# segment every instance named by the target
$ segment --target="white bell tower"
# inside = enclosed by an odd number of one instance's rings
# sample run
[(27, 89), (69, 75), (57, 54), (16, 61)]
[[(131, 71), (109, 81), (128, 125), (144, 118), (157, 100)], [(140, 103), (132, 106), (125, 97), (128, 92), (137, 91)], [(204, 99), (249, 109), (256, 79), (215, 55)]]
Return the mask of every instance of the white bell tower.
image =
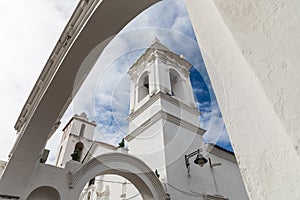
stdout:
[(65, 164), (72, 159), (81, 162), (86, 154), (88, 150), (91, 146), (93, 142), (94, 132), (96, 125), (95, 121), (90, 121), (87, 117), (86, 113), (82, 113), (79, 115), (75, 114), (66, 125), (63, 130), (63, 135), (61, 140), (56, 158), (55, 165), (59, 167), (65, 167)]
[(202, 144), (202, 136), (206, 130), (199, 128), (199, 111), (197, 110), (192, 89), (189, 75), (189, 71), (191, 64), (182, 56), (176, 54), (160, 43), (159, 39), (155, 39), (155, 41), (133, 65), (128, 71), (131, 81), (130, 113), (128, 118), (129, 124), (129, 134), (124, 138), (128, 141), (129, 153), (134, 155), (140, 158), (155, 171), (158, 170), (161, 181), (166, 184), (167, 189), (171, 185), (175, 187), (177, 183), (182, 184), (187, 177), (184, 156), (200, 148)]

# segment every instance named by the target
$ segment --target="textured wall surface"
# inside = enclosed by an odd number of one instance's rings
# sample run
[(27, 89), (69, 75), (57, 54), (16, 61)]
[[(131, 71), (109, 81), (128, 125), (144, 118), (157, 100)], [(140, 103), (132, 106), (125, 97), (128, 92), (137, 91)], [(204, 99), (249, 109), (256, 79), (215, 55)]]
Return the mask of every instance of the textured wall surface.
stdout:
[(251, 199), (300, 199), (300, 175), (299, 171), (300, 163), (300, 138), (299, 134), (300, 126), (300, 106), (298, 102), (300, 95), (299, 87), (300, 83), (300, 70), (299, 66), (300, 40), (300, 1), (292, 0), (279, 0), (275, 2), (270, 0), (229, 0), (225, 1), (197, 0), (186, 0), (187, 7), (194, 27), (198, 42), (201, 47), (206, 66), (216, 94), (239, 164), (241, 172)]

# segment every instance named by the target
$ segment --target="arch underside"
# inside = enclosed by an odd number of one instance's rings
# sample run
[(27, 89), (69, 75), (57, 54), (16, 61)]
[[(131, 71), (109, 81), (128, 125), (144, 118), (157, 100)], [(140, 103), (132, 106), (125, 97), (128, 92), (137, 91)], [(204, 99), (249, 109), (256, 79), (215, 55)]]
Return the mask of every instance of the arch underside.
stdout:
[(151, 199), (165, 200), (167, 197), (164, 188), (159, 180), (153, 172), (144, 162), (137, 158), (133, 156), (127, 154), (117, 153), (108, 153), (99, 156), (92, 159), (86, 163), (79, 169), (72, 173), (71, 178), (71, 182), (70, 187), (74, 189), (70, 189), (70, 200), (78, 197), (83, 188), (89, 180), (95, 177), (100, 175), (111, 174), (122, 176), (128, 180), (137, 188), (144, 200), (153, 200)]
[(43, 187), (36, 188), (35, 190), (31, 192), (32, 193), (28, 196), (27, 200), (56, 200), (60, 200), (60, 196), (57, 190), (51, 187), (47, 186), (43, 186)]

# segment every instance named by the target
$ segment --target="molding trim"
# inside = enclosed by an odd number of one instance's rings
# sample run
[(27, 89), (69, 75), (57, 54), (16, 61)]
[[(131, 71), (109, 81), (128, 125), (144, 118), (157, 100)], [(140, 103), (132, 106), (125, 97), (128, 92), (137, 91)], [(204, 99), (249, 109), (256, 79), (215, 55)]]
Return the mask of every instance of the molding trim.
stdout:
[(153, 124), (159, 120), (162, 119), (166, 120), (182, 127), (197, 133), (198, 134), (202, 135), (207, 131), (190, 123), (175, 116), (168, 113), (164, 111), (158, 111), (153, 117), (146, 121), (140, 126), (126, 136), (125, 139), (129, 142)]
[(129, 114), (128, 119), (127, 117), (128, 122), (132, 121), (134, 119), (148, 108), (155, 102), (159, 99), (162, 99), (167, 101), (199, 117), (200, 113), (197, 109), (186, 104), (169, 95), (162, 92), (159, 92), (150, 97), (150, 98), (147, 102), (135, 111)]
[(189, 70), (192, 66), (182, 55), (180, 56), (173, 52), (168, 48), (156, 40), (145, 52), (145, 53), (140, 56), (130, 68), (128, 72), (128, 73), (133, 80), (135, 76), (134, 74), (139, 70), (136, 69), (140, 67), (138, 66), (143, 66), (147, 63), (151, 63), (152, 62), (157, 58), (162, 59), (166, 64), (168, 60), (170, 65), (180, 68), (185, 72), (183, 73), (189, 75)]
[(20, 197), (8, 195), (0, 194), (0, 198), (3, 199), (20, 199)]

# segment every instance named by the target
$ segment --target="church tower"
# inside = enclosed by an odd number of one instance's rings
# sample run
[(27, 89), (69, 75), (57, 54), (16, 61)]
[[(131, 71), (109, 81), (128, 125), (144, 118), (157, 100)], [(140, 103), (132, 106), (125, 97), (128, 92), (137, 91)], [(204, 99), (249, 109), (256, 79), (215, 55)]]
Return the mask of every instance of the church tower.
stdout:
[(202, 136), (206, 130), (199, 128), (199, 111), (197, 110), (189, 75), (189, 71), (191, 64), (182, 56), (176, 54), (160, 43), (156, 38), (154, 42), (145, 52), (132, 66), (128, 72), (131, 82), (130, 114), (128, 118), (129, 124), (129, 132), (125, 139), (128, 141), (129, 153), (138, 157), (151, 167), (153, 171), (157, 171), (161, 181), (169, 188), (172, 186), (176, 187), (177, 182), (182, 184), (186, 178), (186, 168), (184, 159), (184, 155), (188, 154), (200, 148), (202, 144)]
[(95, 121), (89, 121), (89, 120), (84, 112), (79, 115), (75, 114), (66, 125), (63, 130), (63, 135), (59, 147), (58, 153), (56, 157), (55, 165), (59, 167), (65, 167), (65, 164), (72, 159), (81, 162), (86, 154), (88, 150), (91, 146), (93, 142), (94, 132), (96, 125)]

